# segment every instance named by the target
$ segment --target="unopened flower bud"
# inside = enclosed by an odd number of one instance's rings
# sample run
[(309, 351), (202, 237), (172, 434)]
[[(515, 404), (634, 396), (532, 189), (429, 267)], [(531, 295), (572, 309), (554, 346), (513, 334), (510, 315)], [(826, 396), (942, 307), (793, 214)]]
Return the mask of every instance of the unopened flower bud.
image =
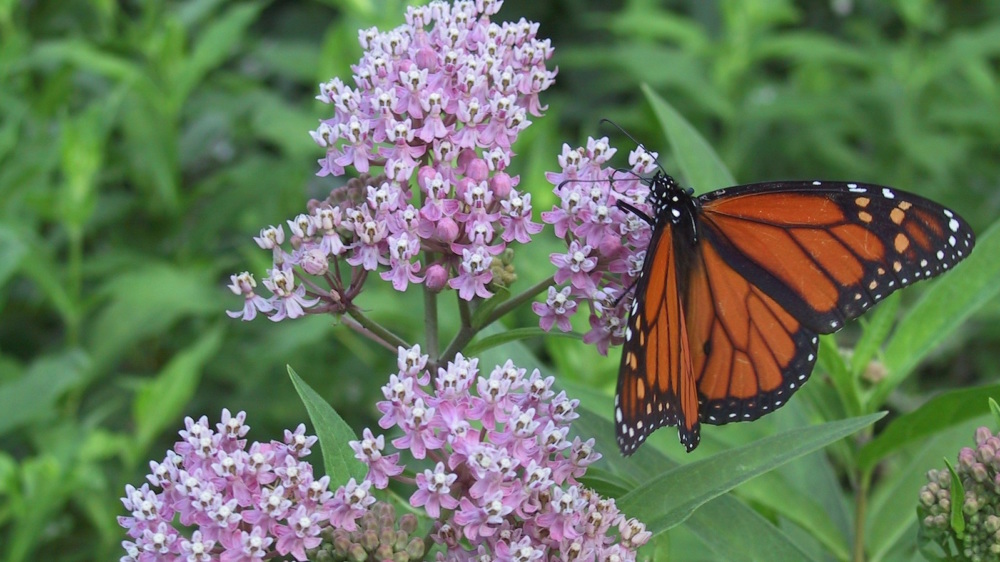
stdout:
[(328, 271), (329, 263), (323, 252), (316, 247), (305, 252), (302, 257), (300, 263), (304, 270), (311, 275), (323, 275)]
[(466, 167), (465, 176), (475, 182), (481, 182), (487, 179), (489, 171), (489, 169), (485, 161), (480, 158), (473, 158), (468, 163)]
[(458, 224), (450, 217), (444, 217), (437, 223), (436, 232), (437, 238), (444, 242), (449, 243), (454, 241), (458, 238), (460, 231)]
[(489, 181), (489, 185), (494, 194), (495, 198), (500, 199), (507, 199), (513, 186), (513, 182), (510, 176), (504, 172), (497, 172)]
[(440, 264), (435, 263), (428, 267), (425, 279), (425, 285), (431, 292), (439, 292), (445, 288), (448, 284), (448, 280), (449, 276), (446, 268)]

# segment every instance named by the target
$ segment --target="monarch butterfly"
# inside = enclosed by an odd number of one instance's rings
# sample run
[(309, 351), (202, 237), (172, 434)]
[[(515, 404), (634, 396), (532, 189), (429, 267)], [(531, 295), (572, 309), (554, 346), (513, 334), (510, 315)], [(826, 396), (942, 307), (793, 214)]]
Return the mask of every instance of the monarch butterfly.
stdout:
[(810, 375), (817, 356), (818, 334), (832, 333), (899, 288), (944, 272), (967, 256), (974, 246), (974, 232), (958, 214), (922, 197), (880, 185), (818, 181), (761, 183), (731, 187), (696, 196), (660, 170), (648, 179), (652, 217), (622, 200), (617, 206), (640, 217), (652, 227), (652, 236), (635, 290), (626, 327), (615, 402), (615, 422), (618, 446), (628, 456), (658, 427), (677, 426), (680, 441), (690, 453), (700, 442), (700, 423), (717, 425), (753, 420), (782, 406)]

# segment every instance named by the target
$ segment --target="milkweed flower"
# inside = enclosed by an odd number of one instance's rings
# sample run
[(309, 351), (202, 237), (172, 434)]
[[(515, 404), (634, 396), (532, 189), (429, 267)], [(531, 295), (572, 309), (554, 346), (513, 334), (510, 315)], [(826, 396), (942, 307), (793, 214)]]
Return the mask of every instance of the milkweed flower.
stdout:
[(584, 342), (596, 344), (601, 353), (606, 353), (609, 347), (623, 342), (628, 308), (632, 302), (628, 292), (638, 279), (651, 235), (650, 226), (641, 218), (619, 208), (618, 202), (625, 202), (646, 213), (651, 210), (645, 200), (650, 191), (644, 179), (656, 169), (656, 154), (639, 147), (629, 154), (629, 170), (619, 170), (609, 166), (609, 161), (616, 152), (606, 138), (588, 140), (586, 147), (573, 148), (565, 144), (558, 159), (561, 171), (546, 173), (547, 179), (553, 184), (560, 203), (541, 215), (543, 222), (553, 225), (556, 235), (565, 240), (567, 252), (551, 254), (550, 261), (556, 268), (556, 287), (550, 288), (546, 301), (534, 303), (532, 308), (540, 318), (540, 326), (547, 331), (555, 325), (562, 331), (571, 331), (570, 318), (585, 304), (589, 312), (590, 330), (585, 333)]
[(451, 287), (465, 300), (491, 297), (491, 288), (508, 280), (492, 273), (491, 262), (514, 242), (527, 243), (543, 226), (532, 220), (531, 196), (516, 189), (520, 178), (507, 173), (517, 135), (545, 110), (538, 96), (553, 83), (556, 72), (545, 67), (553, 52), (549, 40), (537, 38), (538, 24), (524, 20), (499, 23), (492, 21), (502, 1), (450, 2), (434, 1), (425, 6), (407, 8), (405, 24), (387, 32), (372, 28), (359, 31), (359, 40), (364, 52), (349, 83), (336, 78), (320, 85), (317, 99), (330, 106), (333, 113), (309, 134), (326, 153), (319, 161), (318, 176), (342, 176), (351, 171), (358, 175), (332, 190), (326, 199), (309, 201), (308, 211), (288, 221), (290, 249), (282, 226), (264, 228), (255, 239), (260, 247), (271, 252), (274, 264), (264, 284), (272, 296), (256, 295), (256, 284), (248, 274), (233, 279), (232, 292), (244, 297), (244, 307), (228, 314), (250, 321), (260, 312), (275, 320), (298, 317), (308, 313), (345, 313), (372, 271), (401, 291), (410, 285), (426, 283), (433, 292)]
[(584, 559), (607, 560), (635, 560), (635, 551), (651, 538), (643, 524), (620, 513), (613, 500), (602, 497), (578, 483), (589, 465), (601, 457), (593, 448), (594, 441), (567, 437), (579, 401), (552, 390), (553, 378), (520, 368), (508, 361), (487, 373), (480, 371), (478, 360), (460, 355), (433, 374), (424, 369), (429, 359), (416, 348), (400, 348), (398, 354), (399, 370), (382, 389), (385, 400), (378, 403), (381, 429), (402, 431), (390, 444), (397, 450), (386, 456), (389, 444), (366, 428), (362, 441), (351, 443), (359, 459), (370, 467), (366, 480), (383, 489), (402, 468), (398, 463), (403, 456), (432, 461), (416, 474), (416, 489), (409, 497), (410, 503), (435, 521), (431, 538), (442, 550), (437, 560), (561, 560), (589, 553)]
[[(954, 469), (964, 489), (964, 496), (956, 498), (953, 493), (951, 472), (947, 469), (930, 470), (927, 474), (928, 483), (919, 491), (918, 515), (921, 525), (920, 534), (939, 545), (956, 559), (964, 560), (993, 561), (1000, 560), (1000, 458), (997, 454), (1000, 449), (1000, 437), (986, 427), (979, 427), (975, 433), (976, 447), (965, 447), (961, 449)], [(953, 502), (960, 502), (965, 526), (964, 532), (958, 534), (951, 524), (951, 511)]]

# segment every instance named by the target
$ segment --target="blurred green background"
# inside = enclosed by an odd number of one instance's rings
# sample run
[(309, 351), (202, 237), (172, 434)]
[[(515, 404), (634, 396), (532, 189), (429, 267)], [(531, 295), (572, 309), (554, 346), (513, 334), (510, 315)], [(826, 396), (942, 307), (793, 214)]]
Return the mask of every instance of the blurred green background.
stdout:
[[(266, 442), (308, 418), (284, 371), (290, 364), (357, 429), (374, 424), (383, 373), (395, 371), (395, 358), (324, 316), (281, 323), (231, 321), (223, 312), (243, 304), (225, 288), (230, 274), (248, 269), (260, 279), (271, 258), (251, 241), (261, 228), (293, 217), (341, 180), (314, 177), (322, 152), (307, 135), (331, 111), (315, 99), (317, 84), (337, 75), (347, 81), (360, 53), (357, 29), (401, 25), (404, 3), (396, 0), (234, 1), (0, 0), (0, 554), (4, 559), (103, 560), (118, 558), (124, 483), (140, 484), (150, 459), (160, 459), (187, 415), (217, 420), (222, 407), (249, 412), (250, 438)], [(597, 121), (609, 117), (659, 153), (668, 172), (675, 161), (639, 85), (646, 83), (684, 115), (706, 137), (741, 183), (774, 179), (846, 179), (897, 186), (944, 203), (964, 215), (979, 233), (998, 216), (1000, 169), (1000, 2), (718, 0), (589, 2), (508, 0), (495, 20), (533, 19), (555, 47), (556, 85), (541, 97), (549, 111), (520, 137), (512, 166), (533, 198), (536, 215), (555, 201), (543, 172), (556, 169), (562, 143), (582, 144), (588, 135), (610, 136), (623, 163), (631, 142)], [(997, 381), (998, 308), (994, 298), (888, 400), (893, 412), (908, 412), (942, 390)], [(569, 380), (611, 393), (618, 362), (575, 340), (528, 340), (527, 344)], [(422, 300), (375, 281), (365, 299), (373, 317), (420, 342)], [(547, 254), (561, 248), (548, 229), (515, 262), (524, 285), (548, 276)], [(508, 326), (534, 326), (538, 320), (526, 305), (505, 320)], [(925, 288), (919, 286), (904, 293), (904, 307)], [(837, 340), (850, 347), (855, 329)], [(914, 503), (916, 490), (899, 500)]]

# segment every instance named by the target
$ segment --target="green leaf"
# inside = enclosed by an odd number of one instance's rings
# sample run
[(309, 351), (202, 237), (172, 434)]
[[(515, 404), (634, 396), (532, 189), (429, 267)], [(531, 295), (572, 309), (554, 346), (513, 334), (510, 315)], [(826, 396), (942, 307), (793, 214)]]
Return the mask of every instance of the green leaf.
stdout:
[(347, 482), (351, 477), (360, 482), (367, 472), (367, 467), (355, 458), (353, 449), (349, 445), (349, 441), (357, 440), (356, 434), (334, 409), (288, 366), (288, 373), (296, 389), (306, 408), (320, 442), (326, 471), (334, 488)]
[(864, 329), (863, 335), (856, 344), (851, 358), (851, 372), (856, 376), (862, 375), (869, 363), (880, 349), (894, 326), (900, 306), (901, 295), (897, 292), (892, 294), (862, 318)]
[(61, 355), (40, 358), (27, 370), (17, 378), (0, 385), (0, 435), (17, 428), (53, 415), (56, 410), (56, 401), (69, 389), (83, 379), (83, 372), (87, 366), (85, 358), (82, 353), (69, 352)]
[(950, 524), (958, 539), (964, 538), (966, 524), (963, 511), (964, 501), (958, 501), (965, 497), (964, 487), (960, 477), (949, 460), (945, 457), (944, 461), (948, 469), (951, 476), (951, 486), (950, 490), (952, 501), (951, 503)]
[(209, 71), (221, 65), (236, 53), (236, 49), (245, 38), (246, 32), (255, 21), (265, 5), (258, 2), (242, 2), (234, 5), (226, 11), (208, 20), (206, 27), (198, 35), (197, 41), (182, 72), (173, 85), (175, 89), (172, 95), (176, 96), (173, 101), (178, 104), (183, 101)]
[(695, 509), (740, 484), (760, 474), (845, 437), (873, 423), (885, 414), (879, 413), (867, 416), (832, 422), (816, 426), (795, 429), (682, 466), (668, 470), (648, 481), (619, 499), (617, 503), (622, 511), (643, 521), (655, 535), (685, 521)]
[(987, 414), (987, 404), (982, 401), (987, 396), (992, 402), (994, 396), (1000, 396), (1000, 384), (988, 386), (955, 390), (936, 396), (914, 411), (896, 418), (873, 440), (868, 443), (861, 449), (858, 459), (858, 464), (862, 471), (873, 469), (877, 463), (892, 453), (913, 442), (926, 438), (967, 420)]
[(729, 495), (723, 495), (710, 501), (692, 513), (690, 517), (685, 523), (685, 527), (699, 537), (705, 545), (716, 556), (706, 559), (753, 562), (765, 560), (806, 562), (816, 560), (772, 523), (751, 508)]
[(889, 393), (899, 385), (926, 356), (961, 326), (965, 319), (1000, 292), (1000, 283), (996, 282), (1000, 274), (1000, 260), (996, 259), (1000, 252), (1000, 222), (995, 222), (977, 241), (977, 246), (966, 260), (931, 286), (904, 317), (886, 346), (884, 355), (889, 374), (876, 388), (869, 402), (877, 407), (883, 404)]
[(654, 111), (678, 161), (682, 174), (698, 192), (702, 192), (735, 185), (735, 179), (709, 144), (691, 124), (666, 101), (652, 90), (649, 86), (644, 84), (642, 89)]
[(1000, 427), (1000, 404), (996, 403), (998, 402), (991, 397), (990, 396), (989, 403), (990, 409), (994, 419), (994, 427)]
[(577, 339), (582, 339), (582, 336), (574, 332), (565, 333), (561, 332), (547, 332), (538, 327), (528, 327), (526, 328), (517, 328), (480, 338), (469, 344), (465, 348), (462, 353), (467, 356), (475, 356), (487, 350), (510, 342), (528, 339), (536, 337), (555, 337)]
[(155, 378), (147, 382), (138, 392), (133, 405), (133, 415), (136, 425), (136, 438), (135, 453), (140, 457), (144, 455), (155, 438), (166, 428), (174, 425), (194, 394), (200, 380), (205, 364), (215, 356), (221, 346), (223, 331), (222, 326), (217, 326), (212, 329), (204, 332), (194, 344), (176, 354)]

